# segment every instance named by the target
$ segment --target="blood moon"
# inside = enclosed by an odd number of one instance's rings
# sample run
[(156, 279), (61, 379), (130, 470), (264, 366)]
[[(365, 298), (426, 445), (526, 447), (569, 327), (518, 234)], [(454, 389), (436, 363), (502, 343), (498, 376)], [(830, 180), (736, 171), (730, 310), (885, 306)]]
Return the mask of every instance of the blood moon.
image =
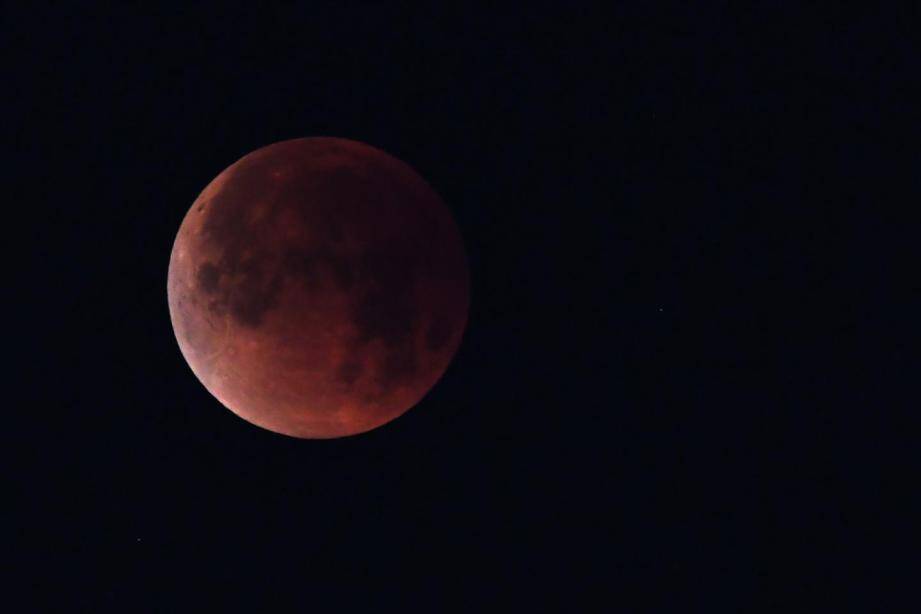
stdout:
[(275, 143), (248, 154), (218, 175), (200, 194), (183, 220), (172, 250), (168, 274), (168, 301), (172, 324), (181, 352), (199, 380), (222, 404), (247, 421), (272, 431), (300, 438), (334, 438), (364, 432), (391, 421), (419, 402), (446, 370), (460, 342), (468, 313), (469, 277), (461, 236), (447, 207), (425, 181), (406, 164), (366, 144), (338, 138), (302, 138)]

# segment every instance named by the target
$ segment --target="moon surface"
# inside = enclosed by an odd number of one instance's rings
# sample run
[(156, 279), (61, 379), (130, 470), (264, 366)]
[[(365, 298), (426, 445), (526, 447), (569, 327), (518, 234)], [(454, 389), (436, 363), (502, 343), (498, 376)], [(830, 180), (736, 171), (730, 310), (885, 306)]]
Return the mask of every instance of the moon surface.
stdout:
[(223, 405), (249, 422), (275, 432), (302, 438), (337, 438), (371, 430), (394, 419), (419, 402), (444, 373), (458, 348), (466, 322), (469, 302), (469, 274), (461, 236), (448, 209), (431, 187), (408, 165), (369, 145), (349, 140), (323, 137), (295, 139), (272, 144), (250, 153), (220, 173), (197, 198), (181, 224), (171, 253), (167, 284), (170, 315), (180, 350), (197, 378)]

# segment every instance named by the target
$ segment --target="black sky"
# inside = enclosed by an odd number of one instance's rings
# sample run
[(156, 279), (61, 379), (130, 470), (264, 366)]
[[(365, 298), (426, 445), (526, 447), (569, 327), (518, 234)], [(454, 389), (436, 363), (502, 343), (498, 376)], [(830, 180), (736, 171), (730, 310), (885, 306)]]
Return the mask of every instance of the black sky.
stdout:
[[(877, 583), (894, 587), (917, 575), (919, 565), (893, 562), (915, 552), (905, 527), (919, 512), (917, 392), (908, 387), (917, 374), (917, 232), (919, 115), (908, 93), (918, 77), (917, 11), (854, 14), (713, 4), (618, 3), (618, 8), (532, 3), (487, 9), (309, 2), (300, 7), (42, 8), (18, 2), (3, 11), (4, 118), (12, 191), (11, 246), (15, 402), (8, 405), (14, 514), (7, 554), (34, 611), (50, 598), (71, 611), (327, 611), (325, 599), (348, 611), (419, 610), (583, 611), (592, 601), (604, 611), (784, 611), (845, 593), (853, 605), (878, 603)], [(249, 151), (279, 140), (320, 134), (364, 141), (410, 163), (444, 197), (463, 233), (471, 267), (473, 305), (464, 342), (445, 378), (414, 411), (370, 434), (336, 441), (300, 441), (262, 431), (233, 416), (205, 391), (183, 361), (172, 333), (166, 302), (166, 272), (173, 239), (187, 208), (214, 175)]]

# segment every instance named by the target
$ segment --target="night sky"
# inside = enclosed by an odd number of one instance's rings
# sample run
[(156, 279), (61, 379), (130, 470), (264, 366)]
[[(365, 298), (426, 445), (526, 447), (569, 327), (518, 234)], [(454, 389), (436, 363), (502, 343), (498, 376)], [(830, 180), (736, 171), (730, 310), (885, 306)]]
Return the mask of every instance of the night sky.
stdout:
[[(6, 203), (13, 347), (6, 472), (14, 513), (5, 523), (7, 578), (28, 594), (19, 611), (119, 612), (230, 611), (587, 611), (785, 611), (839, 597), (870, 607), (921, 570), (908, 529), (921, 510), (919, 493), (918, 340), (917, 236), (919, 108), (907, 95), (920, 73), (916, 12), (837, 14), (792, 8), (731, 8), (720, 4), (616, 3), (619, 8), (529, 2), (488, 9), (388, 3), (301, 3), (302, 7), (95, 8), (87, 4), (43, 9), (21, 1), (3, 10), (3, 126), (12, 191)], [(408, 162), (447, 202), (464, 237), (471, 275), (471, 310), (463, 343), (444, 377), (419, 405), (397, 420), (365, 435), (323, 442), (292, 439), (254, 427), (222, 407), (197, 381), (179, 351), (168, 316), (166, 278), (172, 241), (187, 210), (206, 184), (242, 155), (270, 143), (304, 136), (336, 136), (365, 142)]]

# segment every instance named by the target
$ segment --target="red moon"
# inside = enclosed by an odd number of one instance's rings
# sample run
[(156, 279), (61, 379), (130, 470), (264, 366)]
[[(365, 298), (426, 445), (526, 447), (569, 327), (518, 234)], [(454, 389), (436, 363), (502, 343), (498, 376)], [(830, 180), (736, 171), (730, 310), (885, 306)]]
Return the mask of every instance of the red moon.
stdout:
[(445, 203), (410, 166), (367, 144), (336, 138), (302, 138), (275, 143), (248, 154), (218, 175), (196, 199), (179, 228), (170, 258), (167, 288), (171, 321), (182, 354), (205, 388), (236, 415), (265, 429), (300, 438), (336, 438), (368, 431), (391, 421), (419, 402), (444, 373), (459, 345), (468, 316), (469, 276), (461, 235)]

